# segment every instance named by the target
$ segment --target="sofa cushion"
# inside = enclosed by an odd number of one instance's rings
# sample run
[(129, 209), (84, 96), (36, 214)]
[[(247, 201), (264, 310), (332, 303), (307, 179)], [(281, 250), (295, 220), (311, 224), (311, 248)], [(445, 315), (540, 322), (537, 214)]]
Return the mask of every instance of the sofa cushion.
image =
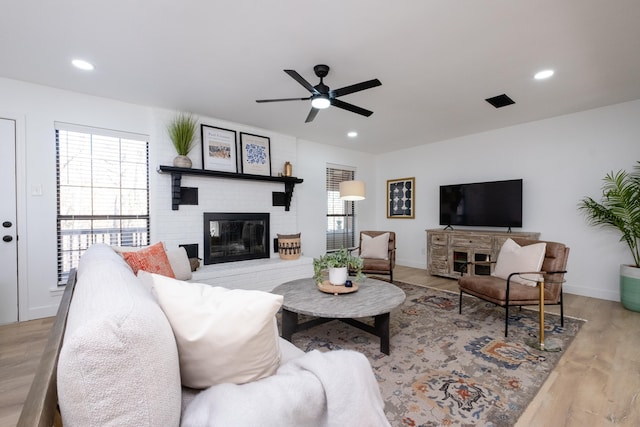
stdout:
[(59, 403), (64, 426), (102, 427), (109, 426), (178, 426), (180, 421), (181, 399), (178, 353), (171, 328), (165, 316), (149, 291), (145, 289), (122, 258), (107, 245), (97, 244), (90, 247), (81, 258), (78, 269), (77, 283), (69, 311), (64, 340), (58, 363), (57, 379)]
[(151, 273), (155, 273), (174, 278), (175, 276), (165, 250), (162, 242), (157, 243), (136, 251), (131, 251), (121, 252), (124, 259), (131, 268), (136, 275), (140, 269)]
[[(191, 280), (193, 270), (194, 272), (193, 263), (194, 261), (199, 264), (198, 258), (189, 259), (185, 247), (179, 247), (167, 250), (163, 242), (161, 242), (165, 249), (168, 260), (176, 279), (181, 280)], [(135, 252), (150, 246), (138, 247), (120, 246), (112, 245), (111, 247), (115, 252), (124, 257), (123, 253)]]
[(166, 250), (166, 254), (168, 259), (172, 270), (176, 279), (181, 280), (191, 280), (192, 276), (192, 272), (191, 263), (189, 259), (186, 251), (184, 247), (176, 247), (178, 248)]
[[(546, 246), (545, 242), (522, 246), (518, 245), (516, 242), (509, 238), (504, 243), (500, 250), (494, 271), (492, 275), (500, 278), (507, 279), (509, 275), (515, 272), (529, 272), (540, 271), (545, 256)], [(542, 275), (530, 274), (512, 276), (511, 281), (524, 285), (535, 286), (537, 281)]]
[(192, 388), (204, 388), (221, 383), (242, 384), (270, 376), (277, 370), (280, 360), (279, 336), (275, 316), (282, 304), (283, 296), (264, 292), (238, 289), (233, 290), (196, 283), (184, 282), (158, 275), (141, 272), (139, 276), (142, 281), (151, 285), (160, 305), (171, 324), (178, 346), (182, 384)]
[(387, 232), (374, 237), (366, 234), (362, 234), (361, 251), (360, 255), (362, 258), (383, 259), (388, 259), (389, 253), (389, 233)]

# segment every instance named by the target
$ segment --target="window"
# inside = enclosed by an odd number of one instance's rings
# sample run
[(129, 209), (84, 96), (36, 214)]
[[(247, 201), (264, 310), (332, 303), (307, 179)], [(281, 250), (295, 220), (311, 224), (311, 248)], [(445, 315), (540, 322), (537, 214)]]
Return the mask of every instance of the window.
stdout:
[(354, 247), (355, 205), (354, 201), (345, 201), (340, 199), (339, 186), (340, 182), (354, 180), (355, 172), (342, 166), (328, 166), (326, 170), (327, 209), (327, 221), (326, 250)]
[(148, 137), (140, 135), (79, 126), (56, 122), (57, 199), (58, 285), (65, 284), (70, 270), (76, 267), (81, 256), (88, 247), (95, 243), (125, 246), (143, 246), (149, 244)]

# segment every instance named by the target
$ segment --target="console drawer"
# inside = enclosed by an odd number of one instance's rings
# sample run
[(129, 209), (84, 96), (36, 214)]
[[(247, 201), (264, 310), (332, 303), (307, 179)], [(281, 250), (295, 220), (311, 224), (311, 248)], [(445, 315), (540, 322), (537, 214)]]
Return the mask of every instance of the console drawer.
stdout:
[(448, 238), (446, 235), (440, 234), (431, 234), (430, 237), (430, 242), (432, 245), (445, 246), (448, 244)]
[(492, 240), (491, 236), (452, 236), (451, 241), (452, 246), (473, 248), (478, 249), (485, 249), (492, 250)]

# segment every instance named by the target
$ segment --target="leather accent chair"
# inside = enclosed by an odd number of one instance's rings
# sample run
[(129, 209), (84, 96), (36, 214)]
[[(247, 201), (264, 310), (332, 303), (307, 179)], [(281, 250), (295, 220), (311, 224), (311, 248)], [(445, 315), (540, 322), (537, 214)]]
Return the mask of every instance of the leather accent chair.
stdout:
[(389, 231), (360, 231), (360, 237), (359, 246), (353, 249), (357, 251), (357, 255), (361, 256), (363, 244), (363, 234), (374, 238), (385, 233), (389, 233), (388, 247), (386, 259), (382, 258), (363, 258), (363, 264), (364, 264), (362, 272), (366, 274), (378, 274), (389, 275), (392, 282), (393, 280), (393, 270), (395, 266), (396, 256), (396, 237), (395, 232)]
[[(505, 337), (507, 337), (508, 329), (509, 306), (540, 305), (540, 291), (538, 286), (528, 286), (511, 281), (512, 277), (521, 274), (534, 272), (512, 272), (506, 280), (495, 276), (483, 275), (472, 276), (464, 275), (457, 280), (460, 290), (459, 313), (462, 312), (463, 293), (469, 294), (505, 308)], [(512, 238), (516, 243), (521, 246), (544, 242), (546, 243), (546, 250), (541, 270), (544, 280), (544, 305), (560, 305), (561, 319), (561, 325), (564, 326), (563, 299), (562, 285), (564, 278), (570, 248), (561, 243), (520, 238)], [(471, 262), (467, 264), (483, 264), (483, 262)]]

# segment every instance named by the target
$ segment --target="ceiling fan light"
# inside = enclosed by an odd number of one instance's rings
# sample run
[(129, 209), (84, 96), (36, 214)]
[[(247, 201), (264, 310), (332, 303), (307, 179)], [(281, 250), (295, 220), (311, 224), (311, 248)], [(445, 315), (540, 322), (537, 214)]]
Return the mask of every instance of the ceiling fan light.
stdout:
[(325, 109), (329, 107), (330, 105), (330, 101), (328, 98), (320, 96), (320, 97), (313, 98), (311, 104), (313, 108), (320, 109)]

